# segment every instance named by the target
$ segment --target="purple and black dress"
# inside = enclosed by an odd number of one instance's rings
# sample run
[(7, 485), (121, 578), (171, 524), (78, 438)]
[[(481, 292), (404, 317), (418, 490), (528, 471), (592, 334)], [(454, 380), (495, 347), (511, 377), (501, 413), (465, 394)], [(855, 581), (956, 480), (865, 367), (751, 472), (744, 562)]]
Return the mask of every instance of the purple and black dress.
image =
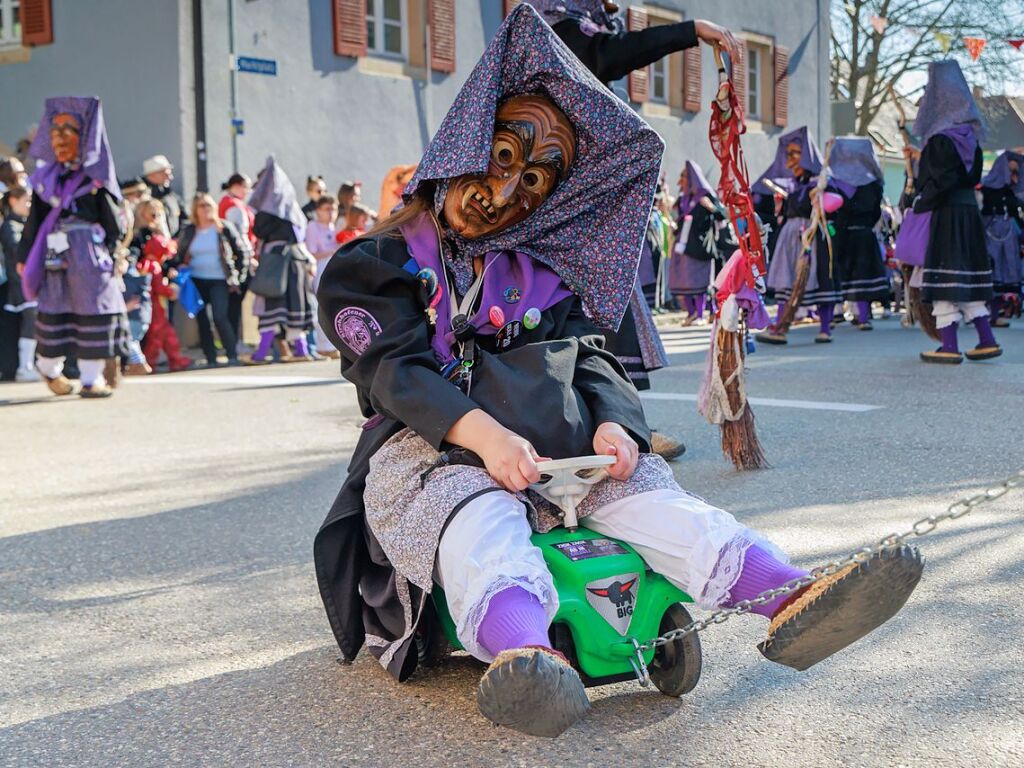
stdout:
[[(992, 263), (994, 289), (997, 295), (1019, 295), (1022, 287), (1022, 215), (1021, 210), (1024, 205), (1024, 177), (1020, 172), (1024, 163), (1024, 155), (1011, 151), (1005, 151), (997, 157), (990, 171), (982, 181), (982, 217), (984, 224), (988, 253)], [(1016, 162), (1017, 168), (1015, 173), (1011, 171), (1011, 161)]]
[[(72, 353), (82, 360), (100, 360), (128, 354), (129, 330), (126, 309), (112, 254), (124, 232), (117, 208), (120, 192), (108, 143), (99, 99), (84, 97), (48, 98), (39, 132), (28, 153), (42, 163), (30, 177), (34, 199), (20, 245), (19, 261), (25, 263), (22, 285), (27, 300), (38, 299), (36, 330), (39, 355), (44, 358), (62, 358)], [(46, 128), (55, 116), (66, 113), (76, 117), (81, 128), (79, 162), (65, 165), (55, 159)]]

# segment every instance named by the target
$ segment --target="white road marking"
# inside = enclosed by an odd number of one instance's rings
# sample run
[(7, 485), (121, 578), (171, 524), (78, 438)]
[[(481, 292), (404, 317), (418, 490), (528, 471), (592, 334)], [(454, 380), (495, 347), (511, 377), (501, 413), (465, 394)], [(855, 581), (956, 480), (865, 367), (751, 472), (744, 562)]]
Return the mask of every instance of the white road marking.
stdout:
[[(830, 402), (750, 397), (749, 401), (752, 405), (759, 406), (858, 413), (882, 409), (884, 406), (850, 403)], [(666, 393), (645, 391), (640, 393), (641, 399), (652, 400), (697, 402), (697, 395), (682, 393)]]
[[(244, 386), (252, 388), (308, 385), (312, 384), (354, 386), (342, 378), (305, 376), (221, 374), (202, 375), (184, 373), (179, 374), (128, 378), (125, 383), (129, 386), (140, 384), (217, 385)], [(764, 398), (753, 397), (749, 401), (756, 406), (760, 406), (857, 413), (878, 410), (884, 407), (865, 404)], [(641, 393), (641, 398), (649, 400), (694, 402), (698, 399), (696, 394), (653, 392), (646, 391)]]

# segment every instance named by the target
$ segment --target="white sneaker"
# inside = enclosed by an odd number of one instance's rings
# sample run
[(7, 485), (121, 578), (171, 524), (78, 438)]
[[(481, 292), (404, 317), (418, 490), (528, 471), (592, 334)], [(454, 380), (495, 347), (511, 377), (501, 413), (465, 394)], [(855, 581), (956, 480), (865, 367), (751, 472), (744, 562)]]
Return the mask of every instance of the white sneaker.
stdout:
[(37, 382), (42, 381), (42, 376), (35, 369), (28, 369), (18, 368), (16, 372), (15, 379), (16, 382)]

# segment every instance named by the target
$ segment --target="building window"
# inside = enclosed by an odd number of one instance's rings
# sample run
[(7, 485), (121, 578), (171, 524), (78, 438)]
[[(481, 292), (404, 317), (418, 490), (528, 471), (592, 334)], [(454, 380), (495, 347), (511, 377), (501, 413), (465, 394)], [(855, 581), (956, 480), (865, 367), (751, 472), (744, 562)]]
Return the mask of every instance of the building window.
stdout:
[(367, 30), (367, 47), (369, 51), (389, 57), (405, 58), (407, 49), (406, 22), (404, 10), (404, 0), (366, 0)]
[(669, 57), (665, 56), (650, 65), (650, 102), (665, 104), (668, 103), (669, 77), (668, 64), (669, 66)]
[(748, 75), (747, 100), (747, 116), (753, 119), (762, 119), (762, 82), (763, 60), (761, 48), (755, 45), (748, 45), (747, 52), (747, 71)]
[(20, 0), (0, 0), (0, 48), (15, 47), (21, 46), (22, 40), (20, 17)]

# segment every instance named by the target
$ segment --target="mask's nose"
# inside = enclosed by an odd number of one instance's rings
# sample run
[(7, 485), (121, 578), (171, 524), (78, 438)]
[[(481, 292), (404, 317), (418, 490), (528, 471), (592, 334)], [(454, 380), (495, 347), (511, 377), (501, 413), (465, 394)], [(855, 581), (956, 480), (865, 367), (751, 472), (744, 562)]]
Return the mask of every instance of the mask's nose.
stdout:
[(521, 172), (517, 172), (501, 180), (499, 189), (492, 202), (495, 207), (505, 207), (510, 199), (514, 194), (520, 180)]

